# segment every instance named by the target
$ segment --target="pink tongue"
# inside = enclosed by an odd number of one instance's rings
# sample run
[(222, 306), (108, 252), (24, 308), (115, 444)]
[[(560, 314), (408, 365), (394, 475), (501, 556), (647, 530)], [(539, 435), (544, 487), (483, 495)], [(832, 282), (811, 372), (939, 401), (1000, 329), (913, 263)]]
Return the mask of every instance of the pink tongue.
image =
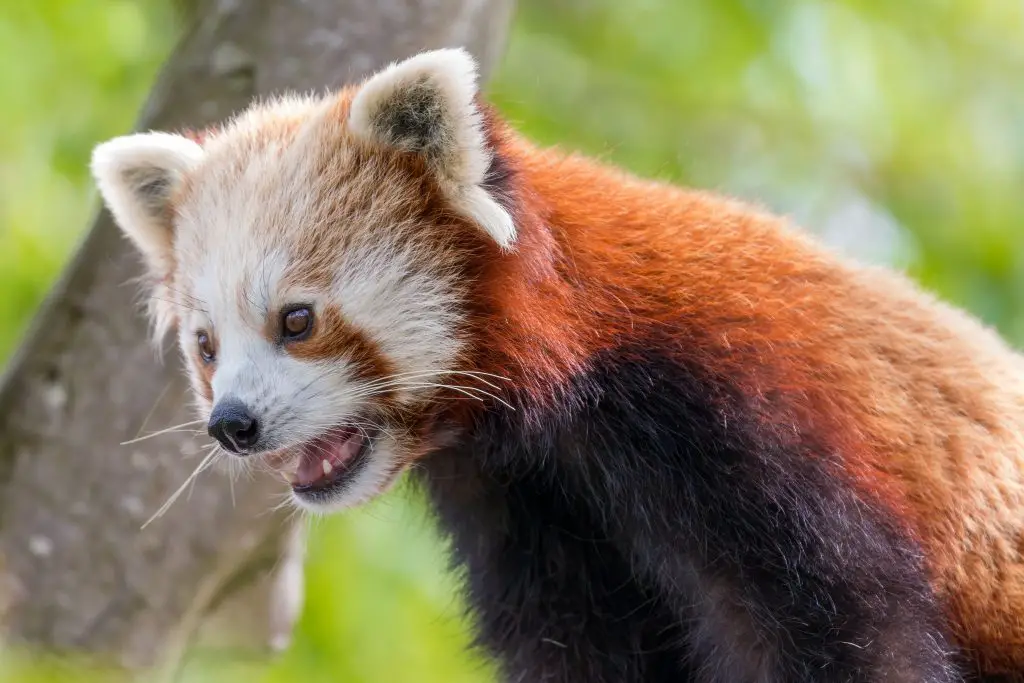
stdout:
[(299, 461), (294, 484), (301, 486), (307, 486), (328, 481), (342, 469), (358, 452), (363, 443), (363, 438), (356, 429), (337, 431), (328, 436), (316, 439), (305, 446)]

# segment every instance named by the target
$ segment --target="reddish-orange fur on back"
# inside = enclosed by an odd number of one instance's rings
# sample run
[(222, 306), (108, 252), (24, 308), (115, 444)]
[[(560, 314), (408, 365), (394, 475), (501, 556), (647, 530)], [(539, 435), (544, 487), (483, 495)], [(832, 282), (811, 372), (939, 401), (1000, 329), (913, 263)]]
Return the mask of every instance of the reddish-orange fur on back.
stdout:
[(898, 275), (845, 263), (766, 213), (719, 197), (638, 180), (583, 158), (537, 149), (492, 122), (492, 141), (513, 173), (507, 191), (513, 196), (519, 230), (516, 259), (490, 258), (477, 295), (486, 342), (476, 358), (482, 369), (513, 376), (520, 387), (531, 387), (537, 401), (598, 352), (638, 339), (659, 345), (682, 361), (739, 388), (765, 428), (784, 440), (811, 436), (840, 457), (851, 480), (863, 495), (887, 507), (923, 546), (934, 586), (947, 608), (958, 637), (985, 670), (1024, 670), (1024, 366), (1003, 343), (973, 320), (923, 294)]

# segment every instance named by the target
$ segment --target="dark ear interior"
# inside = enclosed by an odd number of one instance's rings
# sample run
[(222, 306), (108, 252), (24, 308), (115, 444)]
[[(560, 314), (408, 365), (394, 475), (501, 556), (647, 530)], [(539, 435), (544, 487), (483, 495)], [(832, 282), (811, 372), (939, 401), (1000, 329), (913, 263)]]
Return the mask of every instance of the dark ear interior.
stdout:
[(141, 208), (155, 220), (165, 220), (169, 218), (169, 204), (173, 188), (173, 180), (170, 173), (167, 169), (152, 167), (140, 167), (142, 168), (126, 169), (123, 174), (125, 184), (136, 197)]
[(402, 90), (394, 93), (379, 105), (372, 124), (382, 140), (388, 144), (410, 151), (420, 153), (436, 161), (443, 155), (446, 147), (453, 139), (450, 123), (446, 115), (444, 98), (437, 86), (426, 77), (422, 77)]

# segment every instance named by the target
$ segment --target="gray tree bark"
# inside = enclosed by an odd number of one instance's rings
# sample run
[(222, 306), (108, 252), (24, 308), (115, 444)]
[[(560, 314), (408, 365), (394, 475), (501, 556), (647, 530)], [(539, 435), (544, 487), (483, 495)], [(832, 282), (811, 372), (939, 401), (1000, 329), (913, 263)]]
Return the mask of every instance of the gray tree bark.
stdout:
[[(296, 543), (281, 514), (269, 512), (284, 492), (283, 485), (263, 477), (231, 484), (224, 473), (209, 472), (195, 480), (192, 491), (144, 531), (139, 527), (195, 468), (203, 440), (182, 430), (122, 447), (138, 434), (194, 420), (175, 349), (159, 362), (148, 342), (133, 280), (140, 274), (139, 261), (105, 213), (101, 213), (37, 318), (0, 384), (0, 628), (7, 643), (54, 652), (79, 652), (129, 668), (163, 665), (171, 670), (185, 648), (206, 633), (249, 644), (287, 635), (299, 596), (275, 589), (296, 576)], [(478, 57), (485, 73), (501, 55), (514, 0), (213, 0), (199, 3), (194, 24), (167, 62), (141, 115), (138, 129), (197, 128), (225, 118), (258, 96), (284, 90), (319, 90), (357, 80), (390, 61), (433, 47), (464, 45)]]

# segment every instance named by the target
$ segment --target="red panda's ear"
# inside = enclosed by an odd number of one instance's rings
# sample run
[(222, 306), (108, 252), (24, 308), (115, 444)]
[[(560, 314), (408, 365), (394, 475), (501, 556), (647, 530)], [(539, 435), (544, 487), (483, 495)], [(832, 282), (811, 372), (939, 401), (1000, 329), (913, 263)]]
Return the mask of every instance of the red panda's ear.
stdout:
[(142, 254), (153, 278), (159, 280), (166, 278), (173, 271), (173, 224), (170, 202), (184, 178), (202, 158), (203, 150), (197, 143), (179, 135), (155, 132), (130, 135), (112, 139), (97, 146), (92, 153), (91, 170), (103, 199), (117, 223)]
[(422, 155), (450, 193), (453, 203), (472, 219), (503, 248), (511, 248), (516, 239), (516, 229), (511, 217), (482, 186), (492, 157), (482, 126), (482, 116), (477, 104), (477, 70), (473, 59), (464, 49), (444, 49), (424, 53), (391, 65), (371, 77), (359, 87), (352, 101), (348, 124), (351, 131), (360, 138)]

